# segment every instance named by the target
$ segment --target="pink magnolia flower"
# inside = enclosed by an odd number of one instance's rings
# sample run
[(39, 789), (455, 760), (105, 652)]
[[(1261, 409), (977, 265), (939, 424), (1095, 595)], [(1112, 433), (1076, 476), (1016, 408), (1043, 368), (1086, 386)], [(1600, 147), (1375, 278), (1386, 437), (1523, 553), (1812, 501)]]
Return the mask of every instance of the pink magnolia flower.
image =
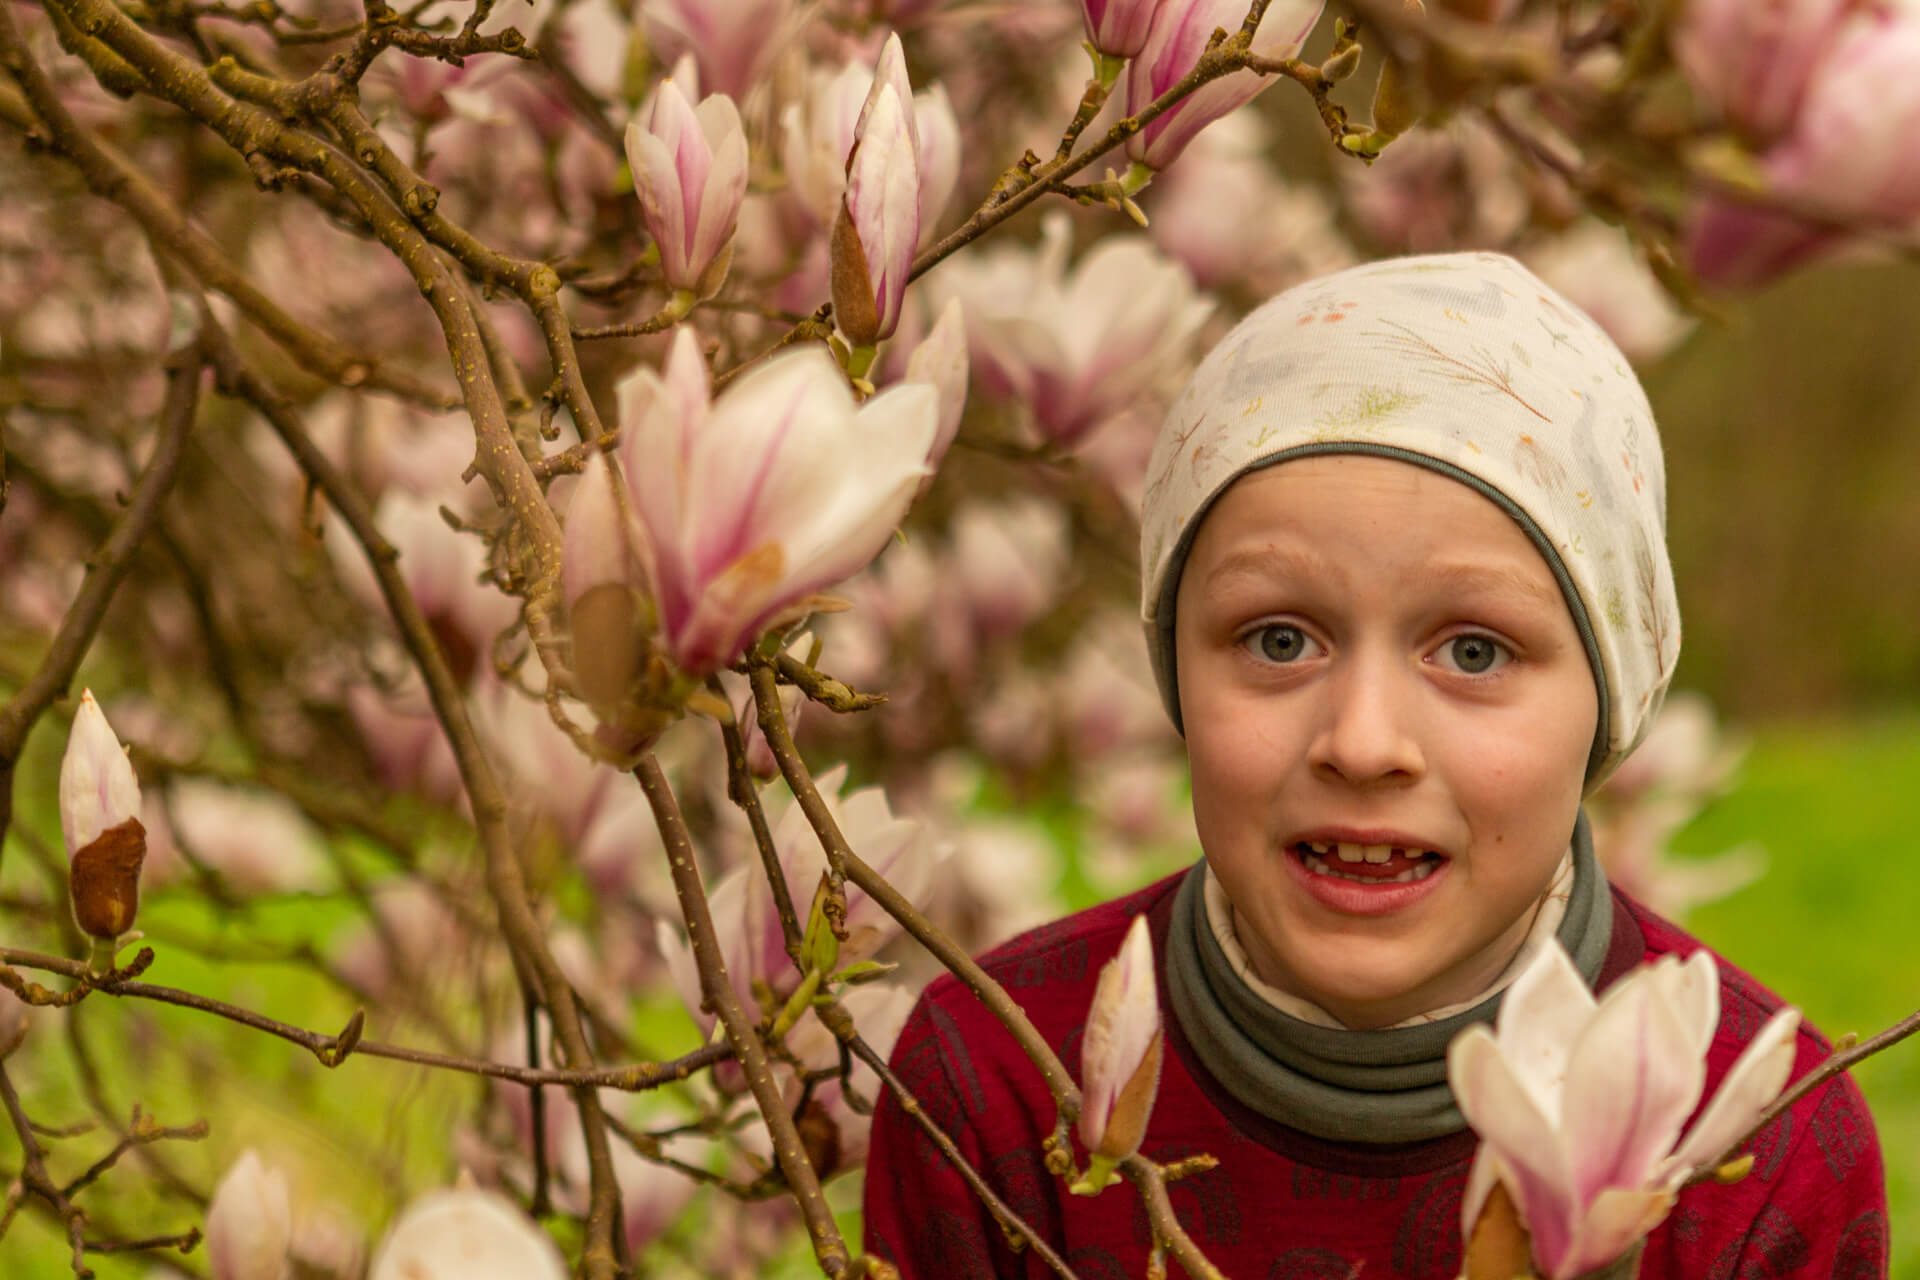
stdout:
[(920, 144), (903, 52), (897, 35), (891, 35), (878, 58), (871, 87), (855, 127), (855, 138), (847, 163), (845, 192), (830, 236), (830, 283), (836, 323), (854, 347), (868, 347), (892, 334), (897, 325), (920, 230)]
[[(875, 69), (852, 61), (836, 72), (812, 71), (804, 98), (787, 106), (781, 114), (781, 160), (793, 197), (811, 220), (822, 228), (835, 223), (847, 184), (847, 164), (862, 111), (875, 83)], [(958, 182), (962, 140), (958, 122), (944, 86), (938, 84), (911, 96), (920, 172), (919, 209), (922, 242), (929, 239)]]
[[(1126, 111), (1136, 115), (1194, 69), (1214, 29), (1223, 28), (1231, 35), (1239, 30), (1248, 10), (1243, 0), (1160, 0), (1145, 45), (1127, 68)], [(1202, 85), (1128, 141), (1127, 153), (1133, 161), (1157, 170), (1169, 167), (1193, 137), (1210, 123), (1255, 97), (1276, 78), (1241, 70)], [(1322, 14), (1323, 0), (1277, 0), (1266, 13), (1253, 41), (1253, 50), (1266, 58), (1294, 57)]]
[(128, 757), (89, 690), (83, 690), (60, 770), (58, 792), (62, 832), (70, 862), (70, 899), (76, 922), (90, 936), (109, 943), (131, 929), (137, 910), (140, 872), (146, 849), (139, 786)]
[(844, 375), (821, 346), (803, 348), (767, 361), (710, 404), (705, 364), (692, 332), (679, 331), (662, 377), (644, 368), (620, 383), (621, 454), (631, 507), (645, 528), (664, 648), (680, 670), (700, 676), (729, 663), (782, 610), (855, 572), (880, 551), (914, 496), (936, 428), (937, 395), (927, 384), (903, 383), (857, 407)]
[(1766, 191), (1800, 207), (1793, 212), (1715, 199), (1704, 204), (1688, 233), (1688, 267), (1706, 284), (1743, 288), (1764, 282), (1845, 241), (1853, 230), (1909, 228), (1920, 216), (1920, 16), (1900, 10), (1887, 15), (1855, 18), (1837, 38), (1808, 81), (1804, 100), (1790, 131), (1759, 159)]
[(472, 1187), (430, 1191), (414, 1200), (394, 1224), (376, 1252), (369, 1280), (566, 1280), (570, 1273), (554, 1241), (502, 1195)]
[(1160, 4), (1160, 0), (1081, 0), (1082, 15), (1088, 40), (1100, 53), (1119, 58), (1131, 58), (1139, 54), (1146, 43), (1151, 22)]
[(1463, 1203), (1463, 1231), (1470, 1234), (1496, 1181), (1505, 1184), (1530, 1232), (1535, 1263), (1546, 1280), (1562, 1280), (1599, 1268), (1623, 1254), (1663, 1220), (1690, 1174), (1722, 1154), (1784, 1087), (1794, 1060), (1798, 1010), (1783, 1008), (1757, 1033), (1685, 1137), (1681, 1131), (1704, 1089), (1706, 1055), (1719, 1020), (1719, 981), (1713, 957), (1702, 949), (1684, 960), (1667, 955), (1616, 983), (1597, 1004), (1557, 940), (1540, 949), (1506, 994), (1496, 1032), (1477, 1025), (1457, 1036), (1448, 1050), (1449, 1079), (1460, 1109), (1482, 1139)]
[(1691, 86), (1734, 126), (1751, 139), (1767, 142), (1786, 132), (1798, 116), (1809, 81), (1849, 17), (1867, 6), (1864, 0), (1692, 0), (1682, 8), (1671, 33), (1674, 52)]
[(724, 94), (714, 94), (693, 107), (670, 79), (659, 84), (645, 128), (630, 122), (626, 132), (626, 149), (648, 230), (660, 248), (662, 272), (669, 285), (701, 297), (711, 296), (724, 281), (731, 255), (730, 244), (747, 183), (748, 147), (734, 101)]
[(792, 0), (643, 0), (639, 15), (662, 63), (670, 64), (689, 52), (698, 61), (702, 83), (739, 101), (761, 80), (780, 42), (790, 34), (794, 7)]
[(1089, 1195), (1107, 1185), (1112, 1166), (1134, 1154), (1144, 1136), (1158, 1087), (1163, 1045), (1152, 948), (1145, 916), (1136, 916), (1118, 952), (1101, 970), (1081, 1046), (1084, 1085), (1079, 1134), (1094, 1158), (1086, 1180), (1072, 1189)]
[(1212, 302), (1197, 294), (1186, 271), (1153, 247), (1143, 234), (1106, 235), (1069, 273), (1070, 224), (1063, 214), (1045, 219), (1039, 250), (1000, 245), (954, 259), (933, 276), (936, 291), (965, 302), (969, 347), (989, 388), (1029, 405), (1041, 433), (1058, 446), (1072, 449), (1099, 425), (1136, 403), (1185, 361), (1190, 340), (1211, 311)]
[(287, 1178), (281, 1170), (267, 1168), (252, 1149), (244, 1151), (217, 1185), (205, 1220), (208, 1260), (214, 1280), (278, 1280), (288, 1274), (288, 1252), (292, 1237), (292, 1213)]

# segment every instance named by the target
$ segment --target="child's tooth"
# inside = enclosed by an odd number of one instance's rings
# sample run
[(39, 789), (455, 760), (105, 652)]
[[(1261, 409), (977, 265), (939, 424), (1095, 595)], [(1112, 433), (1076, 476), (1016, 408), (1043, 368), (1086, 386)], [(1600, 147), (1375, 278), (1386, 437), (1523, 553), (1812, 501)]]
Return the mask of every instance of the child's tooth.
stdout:
[(1378, 864), (1389, 862), (1393, 851), (1391, 846), (1381, 845), (1364, 846), (1362, 850), (1365, 862)]
[(1337, 853), (1340, 860), (1349, 863), (1358, 863), (1364, 860), (1362, 845), (1343, 842), (1337, 845)]

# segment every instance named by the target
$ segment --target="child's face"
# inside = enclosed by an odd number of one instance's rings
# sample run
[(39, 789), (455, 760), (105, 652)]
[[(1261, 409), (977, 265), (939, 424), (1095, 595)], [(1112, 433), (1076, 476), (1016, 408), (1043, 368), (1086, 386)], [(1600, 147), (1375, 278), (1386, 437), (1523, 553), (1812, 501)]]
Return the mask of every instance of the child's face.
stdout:
[[(1239, 478), (1205, 517), (1183, 571), (1176, 604), (1177, 678), (1191, 764), (1195, 820), (1206, 855), (1234, 907), (1237, 933), (1255, 970), (1273, 986), (1311, 1000), (1351, 1027), (1380, 1027), (1477, 994), (1501, 972), (1525, 936), (1574, 826), (1597, 717), (1597, 692), (1575, 624), (1548, 565), (1513, 520), (1470, 487), (1410, 463), (1345, 454), (1286, 462)], [(1342, 861), (1339, 846), (1391, 846), (1387, 863)]]

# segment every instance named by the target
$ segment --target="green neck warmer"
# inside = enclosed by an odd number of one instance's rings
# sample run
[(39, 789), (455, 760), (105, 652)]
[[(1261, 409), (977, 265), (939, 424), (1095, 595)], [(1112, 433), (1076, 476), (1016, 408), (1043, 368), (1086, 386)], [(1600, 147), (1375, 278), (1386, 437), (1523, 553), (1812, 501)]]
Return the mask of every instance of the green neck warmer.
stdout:
[[(1285, 1014), (1257, 995), (1234, 971), (1205, 919), (1204, 864), (1197, 864), (1178, 888), (1166, 944), (1166, 977), (1171, 1005), (1198, 1059), (1229, 1093), (1253, 1110), (1300, 1131), (1328, 1140), (1382, 1144), (1421, 1141), (1454, 1134), (1467, 1128), (1447, 1085), (1446, 1050), (1454, 1035), (1473, 1023), (1492, 1023), (1505, 993), (1497, 992), (1470, 1009), (1437, 1022), (1382, 1030), (1345, 1030), (1314, 1025)], [(1612, 897), (1595, 857), (1585, 814), (1580, 814), (1573, 834), (1574, 878), (1568, 908), (1557, 935), (1589, 985), (1597, 978), (1608, 951), (1612, 929)]]

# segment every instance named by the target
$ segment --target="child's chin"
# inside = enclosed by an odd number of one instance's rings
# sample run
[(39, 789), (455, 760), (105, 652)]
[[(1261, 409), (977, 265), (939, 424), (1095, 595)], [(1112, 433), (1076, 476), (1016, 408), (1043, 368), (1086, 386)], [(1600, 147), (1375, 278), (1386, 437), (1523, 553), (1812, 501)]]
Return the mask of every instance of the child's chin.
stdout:
[(1445, 997), (1433, 997), (1425, 971), (1413, 964), (1397, 965), (1381, 964), (1378, 955), (1353, 965), (1334, 967), (1322, 965), (1309, 975), (1304, 975), (1305, 996), (1351, 1029), (1375, 1029), (1387, 1027), (1450, 1002)]

